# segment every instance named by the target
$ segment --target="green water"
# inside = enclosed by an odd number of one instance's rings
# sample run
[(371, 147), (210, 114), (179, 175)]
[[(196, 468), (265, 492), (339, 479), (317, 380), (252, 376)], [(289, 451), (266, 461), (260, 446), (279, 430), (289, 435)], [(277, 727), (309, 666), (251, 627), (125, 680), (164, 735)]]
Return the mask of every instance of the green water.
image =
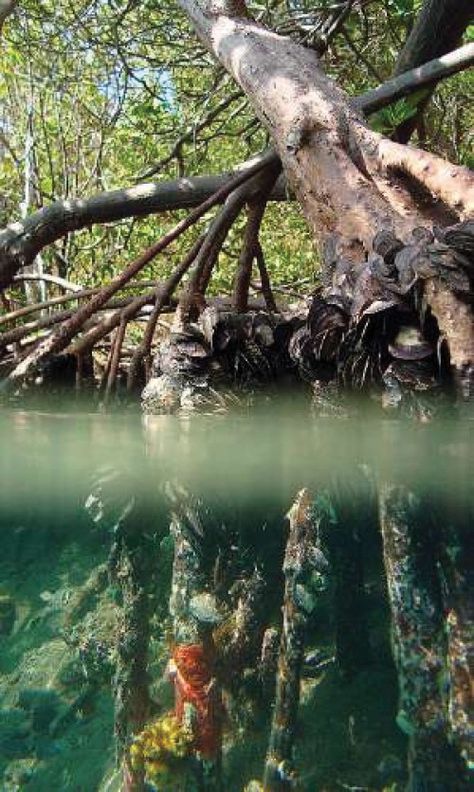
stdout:
[[(129, 501), (140, 505), (144, 532), (156, 550), (149, 670), (152, 695), (158, 714), (171, 706), (172, 694), (164, 672), (168, 660), (169, 598), (173, 549), (169, 533), (169, 511), (165, 495), (167, 481), (183, 487), (200, 500), (214, 525), (225, 526), (237, 573), (243, 576), (258, 567), (269, 583), (265, 603), (269, 624), (279, 627), (282, 590), (281, 568), (287, 529), (285, 516), (298, 490), (306, 486), (313, 495), (336, 492), (357, 514), (357, 535), (364, 566), (363, 605), (369, 640), (367, 665), (344, 677), (334, 661), (334, 612), (330, 589), (323, 593), (308, 626), (306, 653), (319, 649), (330, 660), (321, 672), (303, 674), (295, 757), (302, 790), (315, 791), (346, 789), (404, 789), (407, 739), (396, 723), (398, 687), (390, 646), (389, 614), (379, 530), (373, 506), (380, 483), (400, 483), (417, 493), (434, 513), (453, 515), (465, 532), (472, 514), (473, 422), (406, 423), (367, 415), (363, 411), (349, 419), (314, 417), (306, 404), (295, 400), (275, 405), (263, 403), (251, 411), (222, 416), (182, 418), (160, 415), (143, 420), (139, 415), (3, 411), (0, 415), (0, 551), (0, 596), (12, 606), (12, 624), (0, 623), (0, 790), (94, 792), (121, 788), (115, 765), (112, 694), (114, 642), (120, 615), (120, 596), (106, 575), (114, 522)], [(261, 778), (267, 744), (272, 698), (255, 704), (229, 694), (224, 742), (224, 792), (240, 792), (251, 779)], [(84, 505), (100, 478), (106, 482), (101, 520)], [(96, 654), (86, 657), (91, 640)]]

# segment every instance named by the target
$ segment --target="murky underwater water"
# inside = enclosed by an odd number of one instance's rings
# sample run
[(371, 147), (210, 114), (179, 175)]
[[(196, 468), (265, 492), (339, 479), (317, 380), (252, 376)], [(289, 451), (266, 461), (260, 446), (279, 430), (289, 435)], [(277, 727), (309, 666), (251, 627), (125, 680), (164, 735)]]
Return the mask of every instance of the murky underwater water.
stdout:
[[(227, 655), (217, 670), (223, 706), (221, 790), (236, 792), (263, 775), (275, 695), (273, 665), (263, 680), (261, 642), (265, 630), (280, 631), (284, 583), (282, 567), (289, 526), (285, 516), (302, 487), (334, 517), (320, 543), (329, 563), (311, 590), (311, 606), (303, 607), (305, 623), (298, 720), (294, 736), (294, 767), (302, 790), (403, 789), (407, 779), (406, 759), (410, 733), (400, 716), (400, 685), (405, 683), (392, 655), (393, 603), (387, 593), (387, 552), (379, 525), (380, 491), (396, 485), (420, 503), (419, 543), (423, 544), (429, 531), (443, 550), (433, 556), (434, 568), (447, 555), (466, 551), (473, 512), (472, 471), (474, 467), (473, 422), (406, 423), (359, 414), (358, 418), (316, 418), (297, 400), (277, 406), (263, 403), (250, 412), (208, 417), (114, 415), (5, 411), (0, 416), (0, 790), (89, 792), (121, 789), (122, 773), (116, 770), (117, 662), (124, 662), (118, 642), (127, 605), (126, 574), (110, 574), (119, 545), (132, 561), (141, 541), (150, 564), (140, 567), (148, 610), (147, 680), (151, 699), (146, 721), (158, 718), (173, 708), (173, 690), (166, 669), (177, 639), (168, 603), (173, 584), (173, 536), (170, 532), (170, 491), (192, 505), (191, 526), (198, 548), (200, 586), (216, 596), (223, 618), (217, 630), (222, 637), (234, 617), (242, 587), (256, 575), (260, 580), (252, 630), (259, 644), (246, 643), (246, 657)], [(176, 756), (164, 774), (147, 775), (148, 789), (218, 789), (204, 781), (187, 780)], [(131, 546), (117, 536), (130, 518), (134, 526)], [(437, 607), (443, 610), (443, 581)], [(453, 774), (451, 790), (462, 788)]]

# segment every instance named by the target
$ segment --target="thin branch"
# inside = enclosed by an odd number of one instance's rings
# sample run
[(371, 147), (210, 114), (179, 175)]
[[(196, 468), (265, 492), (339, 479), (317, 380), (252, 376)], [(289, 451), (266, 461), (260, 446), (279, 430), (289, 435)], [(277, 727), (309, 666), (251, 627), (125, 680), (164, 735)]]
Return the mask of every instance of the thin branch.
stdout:
[[(14, 321), (30, 314), (39, 312), (51, 307), (65, 304), (69, 302), (90, 297), (99, 293), (103, 286), (89, 288), (59, 297), (48, 299), (47, 301), (25, 306), (0, 316), (0, 326), (7, 323)], [(156, 280), (143, 280), (139, 281), (133, 281), (128, 283), (123, 287), (124, 289), (149, 288), (156, 285)], [(15, 278), (23, 276), (15, 276)]]
[(241, 253), (235, 278), (233, 300), (234, 309), (238, 313), (247, 312), (249, 292), (253, 262), (261, 249), (259, 242), (259, 233), (267, 202), (267, 197), (279, 173), (279, 169), (274, 168), (268, 174), (257, 199), (249, 203), (247, 222), (244, 234)]
[(267, 308), (270, 313), (277, 312), (278, 310), (275, 299), (273, 295), (271, 284), (262, 248), (259, 241), (258, 245), (256, 259), (261, 281), (261, 289)]
[(431, 85), (456, 73), (468, 68), (474, 64), (474, 42), (463, 46), (446, 55), (435, 59), (419, 67), (391, 79), (374, 89), (365, 93), (354, 102), (367, 114), (374, 112), (424, 87)]
[(195, 136), (209, 125), (213, 121), (236, 100), (242, 96), (242, 91), (238, 90), (233, 92), (205, 115), (200, 122), (193, 124), (181, 134), (172, 147), (168, 155), (139, 175), (137, 180), (147, 179), (157, 174), (176, 157), (181, 154), (182, 146), (186, 143), (194, 140)]
[[(14, 276), (14, 281), (42, 281), (56, 285), (65, 290), (75, 292), (79, 292), (83, 290), (83, 286), (79, 285), (60, 277), (44, 273), (21, 273)], [(46, 301), (43, 301), (40, 305), (45, 308)]]
[[(77, 309), (66, 309), (66, 310), (54, 313), (51, 315), (19, 326), (0, 335), (0, 351), (10, 344), (16, 343), (28, 336), (40, 330), (52, 327), (62, 323), (74, 317), (77, 313)], [(132, 296), (128, 296), (109, 301), (98, 310), (107, 311), (119, 309), (118, 313), (121, 313), (123, 309), (133, 303), (137, 298)], [(147, 304), (153, 303), (154, 292), (150, 291), (140, 296), (140, 308)]]
[(116, 333), (113, 345), (112, 346), (110, 356), (110, 364), (104, 397), (104, 402), (107, 403), (113, 388), (116, 382), (120, 361), (121, 353), (126, 331), (127, 323), (126, 318), (122, 318)]
[(136, 318), (144, 306), (153, 303), (155, 296), (155, 290), (146, 294), (137, 296), (131, 299), (126, 306), (126, 312), (122, 310), (117, 310), (107, 315), (97, 324), (93, 327), (87, 330), (81, 338), (77, 340), (67, 348), (68, 353), (80, 356), (91, 350), (94, 346), (114, 329), (119, 326), (123, 318), (129, 321)]

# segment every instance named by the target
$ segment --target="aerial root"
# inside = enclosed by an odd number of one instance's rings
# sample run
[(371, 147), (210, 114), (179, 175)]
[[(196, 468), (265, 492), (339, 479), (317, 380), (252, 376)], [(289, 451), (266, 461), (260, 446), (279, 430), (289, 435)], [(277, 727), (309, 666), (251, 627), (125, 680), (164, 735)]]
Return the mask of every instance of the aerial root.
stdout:
[[(33, 332), (59, 325), (24, 354), (9, 373), (5, 384), (11, 389), (28, 379), (42, 362), (50, 356), (57, 355), (67, 349), (73, 355), (80, 356), (89, 351), (116, 327), (120, 328), (115, 346), (116, 353), (110, 361), (106, 391), (108, 399), (115, 385), (120, 358), (119, 354), (128, 322), (135, 318), (146, 304), (154, 300), (155, 304), (143, 341), (131, 367), (128, 386), (133, 388), (141, 361), (147, 357), (159, 316), (195, 258), (205, 249), (197, 263), (196, 270), (187, 291), (191, 298), (188, 302), (193, 302), (196, 291), (204, 295), (223, 240), (245, 202), (251, 197), (259, 183), (255, 178), (261, 171), (270, 168), (275, 169), (277, 160), (274, 154), (270, 154), (237, 175), (132, 262), (108, 284), (98, 290), (84, 290), (81, 296), (78, 292), (72, 297), (85, 296), (84, 291), (90, 295), (90, 299), (76, 310), (68, 309), (61, 314), (43, 318), (5, 333), (0, 338), (0, 350), (25, 338)], [(134, 277), (159, 254), (211, 209), (226, 200), (223, 211), (212, 225), (208, 234), (192, 247), (190, 252), (164, 284), (159, 284), (152, 293), (129, 298), (114, 303), (113, 299), (117, 292), (129, 285)], [(115, 313), (109, 313), (92, 328), (87, 328), (87, 323), (96, 316), (98, 311), (115, 309)], [(28, 313), (23, 310), (9, 313), (8, 319), (13, 320)], [(84, 334), (71, 345), (71, 343), (80, 333)]]
[[(178, 391), (186, 391), (191, 403), (196, 389), (203, 395), (217, 394), (223, 374), (229, 387), (268, 382), (289, 374), (310, 383), (318, 399), (330, 383), (343, 390), (367, 391), (370, 387), (382, 390), (384, 406), (405, 408), (408, 413), (424, 418), (432, 415), (431, 398), (455, 390), (460, 401), (472, 399), (474, 362), (474, 327), (471, 303), (474, 272), (474, 225), (469, 220), (444, 229), (416, 227), (405, 242), (388, 229), (377, 232), (367, 259), (356, 270), (330, 251), (330, 273), (310, 306), (279, 314), (258, 236), (268, 193), (279, 173), (273, 162), (228, 192), (223, 207), (166, 280), (158, 282), (154, 289), (135, 296), (116, 297), (118, 290), (130, 286), (132, 277), (160, 250), (198, 218), (190, 216), (133, 262), (116, 278), (77, 309), (66, 309), (7, 330), (0, 336), (3, 370), (14, 364), (7, 380), (10, 387), (17, 386), (48, 359), (63, 353), (77, 361), (77, 387), (84, 381), (84, 363), (115, 329), (99, 391), (107, 403), (116, 392), (125, 357), (129, 358), (126, 390), (131, 393), (158, 375), (167, 374), (175, 408)], [(206, 297), (210, 279), (226, 237), (245, 205), (249, 207), (243, 242), (230, 301)], [(167, 324), (167, 341), (152, 366), (152, 350), (161, 314), (172, 309), (177, 304), (173, 325)], [(130, 323), (143, 317), (143, 308), (153, 304), (141, 340), (131, 352), (125, 341)], [(263, 301), (250, 300), (251, 269), (255, 260), (260, 274)], [(188, 272), (192, 271), (177, 303), (173, 296)], [(31, 334), (50, 331), (47, 336), (32, 342)], [(202, 205), (195, 215), (203, 216)]]

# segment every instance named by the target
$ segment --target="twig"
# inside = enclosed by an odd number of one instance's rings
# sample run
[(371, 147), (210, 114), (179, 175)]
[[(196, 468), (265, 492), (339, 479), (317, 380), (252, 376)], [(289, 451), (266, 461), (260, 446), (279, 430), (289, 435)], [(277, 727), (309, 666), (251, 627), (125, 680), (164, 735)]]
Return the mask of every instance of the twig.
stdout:
[(242, 91), (239, 90), (232, 93), (224, 99), (215, 107), (211, 110), (197, 123), (193, 124), (181, 134), (172, 147), (168, 155), (139, 175), (137, 180), (147, 179), (157, 174), (169, 163), (180, 155), (183, 144), (193, 140), (198, 133), (207, 126), (234, 101), (242, 96)]
[[(61, 323), (75, 316), (76, 309), (67, 309), (43, 318), (21, 325), (3, 333), (0, 337), (0, 350), (4, 348), (8, 345), (19, 341), (38, 330), (48, 328)], [(106, 311), (114, 309), (122, 309), (130, 305), (136, 298), (129, 296), (127, 297), (117, 298), (108, 302), (99, 309), (101, 311)], [(140, 297), (141, 302), (140, 308), (153, 301), (153, 292), (148, 292)]]
[(56, 285), (66, 290), (74, 292), (80, 292), (83, 288), (81, 285), (73, 283), (61, 277), (43, 273), (35, 273), (22, 273), (18, 274), (14, 277), (14, 281), (42, 281)]
[(99, 324), (87, 331), (84, 335), (68, 348), (68, 352), (78, 355), (92, 349), (97, 342), (101, 340), (120, 324), (123, 317), (129, 321), (137, 316), (144, 306), (153, 302), (155, 295), (155, 290), (145, 295), (140, 295), (131, 299), (126, 308), (126, 314), (123, 310), (118, 310), (105, 316)]
[[(0, 326), (33, 313), (39, 312), (54, 306), (63, 304), (92, 296), (100, 292), (103, 287), (103, 286), (92, 287), (66, 295), (49, 299), (45, 301), (25, 306), (0, 316)], [(127, 283), (123, 289), (148, 288), (156, 286), (156, 280), (144, 280), (140, 281), (134, 281)]]
[(112, 346), (110, 354), (110, 364), (104, 398), (104, 403), (108, 402), (112, 390), (115, 384), (117, 376), (120, 360), (122, 347), (125, 335), (127, 324), (127, 320), (123, 317), (116, 332), (113, 346)]

